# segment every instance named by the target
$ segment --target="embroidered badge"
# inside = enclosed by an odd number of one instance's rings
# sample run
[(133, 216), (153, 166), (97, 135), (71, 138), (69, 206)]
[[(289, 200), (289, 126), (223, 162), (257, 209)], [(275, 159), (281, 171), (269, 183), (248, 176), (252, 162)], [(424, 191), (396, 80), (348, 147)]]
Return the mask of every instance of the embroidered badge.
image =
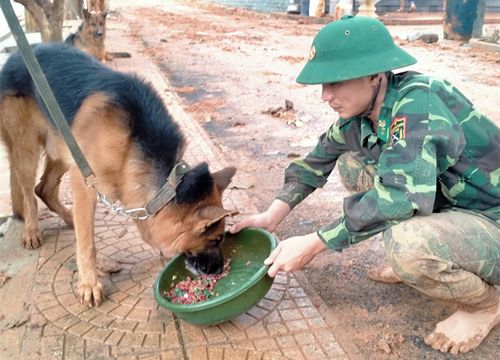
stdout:
[(315, 46), (312, 46), (310, 50), (309, 57), (309, 61), (313, 60), (315, 58), (316, 52)]
[(401, 117), (396, 117), (394, 118), (390, 128), (390, 144), (392, 145), (401, 139), (404, 139), (406, 135), (406, 122), (407, 118), (408, 117), (405, 116)]
[(389, 133), (390, 121), (388, 121), (384, 119), (379, 119), (378, 124), (377, 133), (377, 137), (385, 143), (388, 143), (390, 139), (389, 138)]

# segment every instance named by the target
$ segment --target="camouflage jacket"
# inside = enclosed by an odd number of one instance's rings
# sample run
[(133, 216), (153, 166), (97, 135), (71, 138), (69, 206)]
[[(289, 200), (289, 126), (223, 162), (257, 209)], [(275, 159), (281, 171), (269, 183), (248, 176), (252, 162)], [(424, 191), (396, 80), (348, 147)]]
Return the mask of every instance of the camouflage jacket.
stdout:
[[(428, 215), (440, 208), (454, 207), (478, 211), (500, 224), (500, 129), (486, 117), (475, 110), (472, 103), (447, 81), (434, 79), (412, 72), (397, 74), (389, 72), (387, 90), (380, 113), (377, 132), (373, 131), (371, 121), (364, 117), (341, 118), (321, 135), (316, 146), (305, 158), (293, 161), (286, 170), (284, 187), (275, 197), (288, 203), (292, 208), (317, 188), (325, 184), (340, 155), (347, 151), (357, 152), (367, 164), (373, 164), (377, 172), (372, 189), (345, 198), (343, 215), (317, 231), (321, 239), (332, 249), (339, 250), (369, 237), (415, 215)], [(446, 200), (437, 202), (438, 198)]]

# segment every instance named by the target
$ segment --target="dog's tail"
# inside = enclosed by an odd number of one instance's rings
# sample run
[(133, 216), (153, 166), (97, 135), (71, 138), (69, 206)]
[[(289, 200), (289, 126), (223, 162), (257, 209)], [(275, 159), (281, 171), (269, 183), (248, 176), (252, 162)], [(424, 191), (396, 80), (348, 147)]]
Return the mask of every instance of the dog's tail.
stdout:
[(131, 58), (131, 54), (127, 52), (107, 52), (107, 56), (108, 54), (113, 58)]

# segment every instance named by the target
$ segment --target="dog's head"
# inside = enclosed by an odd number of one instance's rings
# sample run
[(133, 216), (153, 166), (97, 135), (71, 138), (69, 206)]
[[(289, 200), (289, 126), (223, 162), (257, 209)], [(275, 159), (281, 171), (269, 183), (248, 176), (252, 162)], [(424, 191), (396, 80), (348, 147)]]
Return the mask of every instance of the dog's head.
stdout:
[(229, 167), (214, 173), (210, 173), (206, 164), (202, 164), (186, 172), (176, 190), (176, 197), (154, 216), (145, 221), (142, 227), (143, 238), (154, 247), (160, 250), (164, 256), (171, 256), (177, 253), (185, 254), (187, 265), (196, 272), (208, 274), (219, 273), (223, 270), (224, 260), (220, 246), (223, 239), (225, 228), (225, 217), (237, 214), (237, 211), (225, 210), (222, 206), (222, 194), (230, 182), (236, 170), (234, 167)]
[(97, 40), (104, 39), (105, 36), (107, 12), (97, 12), (93, 11), (89, 12), (87, 9), (83, 9), (82, 33)]

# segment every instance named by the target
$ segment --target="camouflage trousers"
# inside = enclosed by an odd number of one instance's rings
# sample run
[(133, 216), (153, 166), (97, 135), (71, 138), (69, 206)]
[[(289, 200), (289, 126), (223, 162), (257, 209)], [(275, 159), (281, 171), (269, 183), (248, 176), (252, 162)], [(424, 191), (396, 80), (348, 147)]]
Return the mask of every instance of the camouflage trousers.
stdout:
[[(496, 223), (477, 212), (455, 208), (447, 210), (427, 216), (416, 216), (391, 227), (383, 233), (387, 260), (395, 272), (406, 284), (433, 298), (450, 301), (475, 309), (490, 306), (498, 301), (497, 290), (494, 285), (500, 285), (500, 228)], [(365, 191), (372, 187), (375, 171), (374, 167), (363, 162), (356, 154), (349, 153), (341, 156), (337, 163), (342, 180), (347, 189), (352, 192)]]

